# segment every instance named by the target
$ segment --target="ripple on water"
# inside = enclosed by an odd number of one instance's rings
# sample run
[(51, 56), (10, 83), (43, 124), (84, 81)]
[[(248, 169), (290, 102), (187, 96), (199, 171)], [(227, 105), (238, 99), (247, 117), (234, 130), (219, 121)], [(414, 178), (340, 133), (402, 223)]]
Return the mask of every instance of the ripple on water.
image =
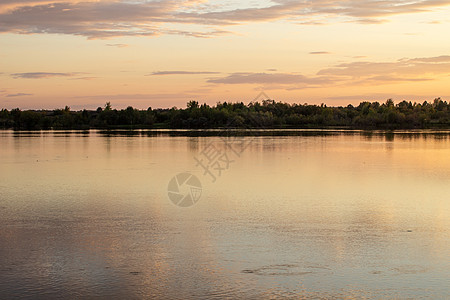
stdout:
[(373, 270), (369, 272), (369, 274), (376, 275), (384, 275), (388, 274), (393, 275), (399, 275), (416, 274), (420, 274), (425, 273), (429, 271), (429, 269), (425, 267), (417, 265), (403, 265), (387, 270)]
[(429, 270), (428, 269), (422, 266), (414, 265), (404, 265), (392, 269), (392, 271), (393, 271), (399, 274), (418, 274), (425, 273)]
[(329, 270), (328, 268), (320, 266), (302, 266), (294, 264), (278, 264), (265, 266), (259, 268), (251, 269), (245, 269), (240, 272), (242, 273), (253, 274), (257, 275), (266, 276), (298, 276), (316, 273), (320, 270)]

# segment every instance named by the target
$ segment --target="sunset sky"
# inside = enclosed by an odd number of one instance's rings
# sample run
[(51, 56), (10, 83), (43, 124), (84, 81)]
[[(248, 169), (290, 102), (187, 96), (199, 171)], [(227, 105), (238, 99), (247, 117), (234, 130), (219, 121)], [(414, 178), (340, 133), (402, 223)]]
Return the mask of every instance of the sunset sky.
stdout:
[(364, 100), (385, 101), (388, 97), (395, 100), (430, 101), (437, 97), (450, 101), (450, 1), (428, 0), (393, 1), (387, 0), (301, 1), (279, 0), (241, 1), (189, 0), (183, 1), (101, 0), (0, 0), (0, 108), (47, 109), (69, 106), (74, 110), (85, 108), (94, 109), (110, 101), (115, 109), (131, 105), (138, 108), (185, 106), (186, 102), (193, 99), (211, 104), (221, 101), (251, 101), (262, 91), (277, 101), (336, 105), (356, 104)]

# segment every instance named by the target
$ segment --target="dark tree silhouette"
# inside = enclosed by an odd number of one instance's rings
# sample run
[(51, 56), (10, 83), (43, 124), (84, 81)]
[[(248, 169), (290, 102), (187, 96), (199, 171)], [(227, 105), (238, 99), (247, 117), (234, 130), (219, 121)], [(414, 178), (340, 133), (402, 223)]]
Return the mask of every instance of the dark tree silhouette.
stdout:
[(362, 101), (358, 106), (330, 107), (324, 105), (292, 104), (266, 100), (260, 102), (252, 102), (246, 105), (242, 102), (232, 103), (228, 102), (218, 103), (214, 106), (199, 103), (194, 100), (189, 101), (186, 108), (155, 109), (139, 110), (130, 106), (121, 110), (113, 109), (110, 102), (106, 102), (104, 108), (100, 107), (93, 111), (84, 110), (80, 111), (72, 111), (67, 105), (64, 109), (46, 110), (32, 110), (22, 111), (18, 109), (7, 110), (3, 108), (0, 112), (0, 128), (13, 128), (19, 130), (61, 129), (87, 129), (91, 128), (108, 129), (169, 128), (192, 129), (234, 127), (239, 128), (337, 128), (382, 129), (450, 128), (450, 104), (440, 98), (436, 98), (432, 102), (414, 103), (410, 101), (402, 101), (396, 105), (390, 98), (384, 103)]

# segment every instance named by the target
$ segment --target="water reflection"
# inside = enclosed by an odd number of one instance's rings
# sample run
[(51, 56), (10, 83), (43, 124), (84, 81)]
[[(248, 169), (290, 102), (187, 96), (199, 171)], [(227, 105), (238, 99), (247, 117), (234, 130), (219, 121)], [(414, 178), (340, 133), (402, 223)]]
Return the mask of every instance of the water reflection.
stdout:
[[(113, 132), (96, 131), (80, 132), (0, 132), (0, 293), (3, 298), (173, 298), (177, 299), (246, 298), (418, 298), (425, 297), (448, 299), (450, 205), (447, 198), (450, 193), (450, 146), (449, 131), (388, 132), (293, 130), (240, 132), (237, 140), (252, 140), (248, 147), (215, 184), (211, 183), (196, 166), (194, 158), (206, 145), (234, 141), (231, 132), (207, 131), (142, 130)], [(204, 187), (202, 199), (191, 209), (180, 209), (167, 200), (167, 182), (180, 171), (190, 171), (200, 178)]]

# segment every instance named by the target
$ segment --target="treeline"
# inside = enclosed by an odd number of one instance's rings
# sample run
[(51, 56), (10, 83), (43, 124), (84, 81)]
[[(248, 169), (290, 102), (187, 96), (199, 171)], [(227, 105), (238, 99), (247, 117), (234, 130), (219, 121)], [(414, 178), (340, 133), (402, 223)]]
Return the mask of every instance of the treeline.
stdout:
[(60, 129), (88, 129), (92, 128), (105, 129), (129, 129), (162, 128), (185, 129), (220, 128), (228, 127), (237, 128), (320, 128), (335, 127), (369, 129), (404, 129), (427, 128), (450, 128), (450, 104), (438, 98), (431, 102), (415, 103), (403, 101), (395, 105), (391, 99), (381, 104), (377, 102), (361, 102), (358, 106), (330, 107), (324, 105), (292, 104), (265, 100), (261, 102), (253, 102), (247, 105), (241, 102), (235, 103), (219, 103), (213, 107), (206, 104), (199, 105), (198, 101), (190, 101), (184, 109), (173, 108), (169, 109), (154, 109), (140, 110), (130, 107), (121, 110), (113, 109), (108, 101), (104, 108), (100, 107), (96, 110), (71, 111), (67, 105), (64, 109), (48, 110), (27, 110), (13, 109), (9, 111), (5, 109), (0, 110), (0, 127), (21, 130)]

